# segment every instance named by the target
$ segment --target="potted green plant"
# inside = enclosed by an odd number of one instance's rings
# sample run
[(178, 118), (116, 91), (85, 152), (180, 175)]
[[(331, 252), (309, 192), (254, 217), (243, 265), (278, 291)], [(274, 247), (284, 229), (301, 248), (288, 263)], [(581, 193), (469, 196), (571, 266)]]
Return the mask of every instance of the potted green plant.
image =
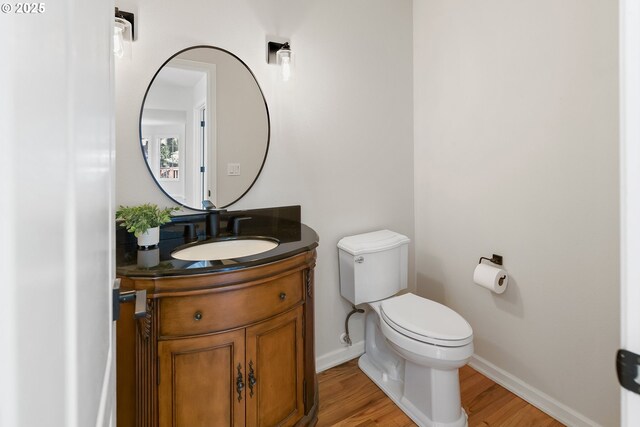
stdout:
[(171, 213), (181, 209), (178, 207), (159, 208), (156, 204), (144, 204), (136, 206), (120, 206), (116, 213), (116, 220), (121, 221), (120, 225), (136, 236), (138, 240), (138, 246), (145, 247), (158, 244), (159, 240), (159, 226), (171, 221)]

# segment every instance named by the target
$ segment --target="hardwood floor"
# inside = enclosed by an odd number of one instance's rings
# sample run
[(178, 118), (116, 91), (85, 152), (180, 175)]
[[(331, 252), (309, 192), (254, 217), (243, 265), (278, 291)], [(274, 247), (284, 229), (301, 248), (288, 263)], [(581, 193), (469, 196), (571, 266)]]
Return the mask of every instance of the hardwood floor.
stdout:
[[(416, 425), (358, 368), (356, 359), (318, 374), (320, 403), (317, 427), (333, 426), (370, 427), (407, 427)], [(461, 392), (463, 406), (469, 417), (469, 427), (501, 426), (506, 427), (558, 427), (562, 424), (466, 365), (460, 370)]]

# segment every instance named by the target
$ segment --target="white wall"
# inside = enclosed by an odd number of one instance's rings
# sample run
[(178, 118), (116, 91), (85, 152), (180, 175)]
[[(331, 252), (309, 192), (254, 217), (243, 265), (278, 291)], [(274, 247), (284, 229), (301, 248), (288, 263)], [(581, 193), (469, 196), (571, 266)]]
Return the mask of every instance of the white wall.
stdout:
[[(420, 294), (443, 302), (458, 311), (472, 324), (477, 355), (489, 366), (534, 389), (533, 393), (554, 403), (571, 425), (597, 423), (606, 426), (618, 425), (619, 394), (615, 379), (614, 356), (619, 340), (618, 157), (617, 138), (617, 2), (596, 0), (530, 0), (522, 1), (414, 0), (415, 210), (417, 285)], [(509, 289), (502, 295), (494, 295), (472, 283), (472, 272), (480, 256), (503, 255), (510, 275)]]
[[(138, 142), (139, 108), (149, 81), (159, 66), (172, 54), (190, 45), (209, 44), (229, 50), (245, 61), (255, 74), (265, 94), (271, 115), (271, 145), (263, 172), (251, 191), (231, 209), (253, 208), (293, 204), (301, 204), (303, 221), (315, 229), (321, 237), (316, 274), (316, 351), (325, 363), (339, 358), (342, 347), (338, 341), (349, 306), (339, 295), (336, 243), (342, 236), (382, 228), (389, 228), (413, 237), (412, 38), (411, 2), (407, 0), (353, 0), (349, 1), (251, 0), (234, 1), (214, 0), (195, 0), (190, 2), (121, 0), (115, 6), (136, 13), (138, 40), (134, 43), (132, 61), (118, 61), (116, 69), (117, 204), (153, 202), (168, 206), (171, 202), (156, 188), (144, 165)], [(265, 63), (267, 34), (288, 38), (297, 54), (296, 80), (288, 83), (279, 82), (277, 67)], [(351, 328), (355, 342), (362, 339), (362, 317), (354, 316)]]
[(2, 293), (0, 300), (0, 426), (41, 427), (107, 426), (115, 398), (115, 371), (111, 354), (111, 290), (114, 276), (113, 165), (114, 158), (113, 115), (113, 2), (101, 0), (65, 0), (42, 3), (46, 10), (40, 14), (20, 14), (13, 12), (0, 14), (0, 51), (5, 59), (0, 71), (0, 125), (3, 177), (0, 184), (0, 264), (2, 275)]
[[(633, 0), (621, 0), (620, 5), (620, 55), (621, 77), (620, 87), (621, 163), (621, 285), (621, 348), (640, 354), (640, 286), (640, 220), (640, 122), (638, 118), (640, 114), (640, 2)], [(621, 388), (621, 426), (628, 427), (640, 425), (640, 395)]]

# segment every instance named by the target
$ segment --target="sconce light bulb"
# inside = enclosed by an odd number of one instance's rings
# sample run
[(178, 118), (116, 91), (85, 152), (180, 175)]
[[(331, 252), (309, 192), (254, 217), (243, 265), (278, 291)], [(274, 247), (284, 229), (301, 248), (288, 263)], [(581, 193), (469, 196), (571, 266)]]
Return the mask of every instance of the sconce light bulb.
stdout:
[(288, 43), (284, 43), (281, 47), (276, 53), (277, 64), (281, 66), (281, 72), (282, 80), (285, 82), (290, 81), (293, 74), (294, 59), (293, 57), (294, 55)]
[(283, 57), (282, 60), (281, 64), (282, 70), (282, 80), (286, 82), (290, 80), (291, 76), (291, 64), (290, 57)]
[(114, 28), (114, 48), (113, 46), (115, 56), (118, 58), (122, 58), (124, 54), (124, 49), (123, 30), (124, 29), (120, 28), (116, 25)]
[(114, 25), (114, 46), (113, 44), (114, 54), (117, 58), (121, 58), (125, 57), (130, 58), (131, 53), (132, 31), (131, 23), (121, 18), (116, 17)]

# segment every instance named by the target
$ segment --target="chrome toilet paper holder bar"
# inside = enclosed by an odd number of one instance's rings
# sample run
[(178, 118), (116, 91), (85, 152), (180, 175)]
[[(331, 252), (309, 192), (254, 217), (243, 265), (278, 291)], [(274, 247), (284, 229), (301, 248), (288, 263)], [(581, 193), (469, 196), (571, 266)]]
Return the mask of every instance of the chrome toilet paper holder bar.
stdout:
[(493, 254), (492, 258), (482, 257), (481, 256), (478, 263), (480, 264), (481, 263), (483, 259), (493, 263), (497, 265), (503, 265), (503, 257), (499, 255)]

